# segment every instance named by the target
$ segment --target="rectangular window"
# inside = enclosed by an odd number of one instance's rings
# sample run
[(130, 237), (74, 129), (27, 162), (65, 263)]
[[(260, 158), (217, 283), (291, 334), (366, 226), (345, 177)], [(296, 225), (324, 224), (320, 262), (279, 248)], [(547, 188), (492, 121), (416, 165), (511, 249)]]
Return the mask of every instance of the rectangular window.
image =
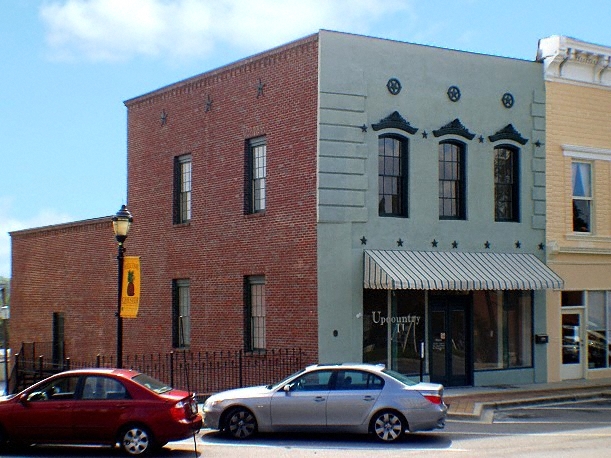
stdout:
[(532, 367), (532, 342), (533, 338), (532, 303), (532, 293), (528, 291), (475, 291), (473, 300), (474, 314), (474, 370), (506, 369), (524, 367)]
[(184, 155), (175, 158), (174, 163), (174, 224), (188, 223), (191, 219), (191, 202), (192, 180), (192, 160), (191, 155)]
[(440, 219), (456, 219), (460, 220), (465, 219), (466, 208), (465, 201), (465, 158), (464, 147), (455, 143), (439, 143), (439, 215)]
[(190, 281), (187, 279), (182, 279), (178, 280), (173, 280), (173, 294), (172, 315), (173, 331), (172, 336), (174, 348), (188, 348), (190, 345), (190, 330), (191, 326), (190, 313), (191, 309), (190, 304)]
[(246, 314), (245, 345), (247, 351), (261, 351), (266, 349), (266, 310), (265, 287), (265, 277), (261, 276), (246, 277), (245, 286)]
[(591, 209), (592, 201), (591, 178), (591, 164), (583, 162), (572, 162), (572, 190), (573, 196), (572, 200), (573, 208), (573, 232), (591, 232)]
[(495, 148), (494, 163), (495, 195), (495, 221), (515, 222), (519, 222), (519, 187), (518, 180), (519, 176), (518, 159), (518, 154), (515, 150), (504, 147)]
[(407, 192), (408, 188), (407, 177), (407, 141), (398, 137), (392, 136), (380, 136), (378, 142), (378, 173), (379, 183), (378, 187), (379, 197), (379, 216), (407, 216)]
[(587, 337), (588, 367), (591, 369), (606, 368), (611, 368), (611, 291), (587, 291)]
[(252, 139), (247, 142), (246, 173), (247, 173), (246, 184), (246, 206), (247, 213), (254, 213), (263, 212), (266, 207), (266, 137), (259, 137), (261, 138)]
[(588, 368), (604, 368), (608, 367), (608, 357), (607, 353), (608, 343), (607, 315), (609, 311), (607, 300), (607, 295), (605, 291), (590, 291), (588, 294), (588, 317), (587, 321), (588, 363)]

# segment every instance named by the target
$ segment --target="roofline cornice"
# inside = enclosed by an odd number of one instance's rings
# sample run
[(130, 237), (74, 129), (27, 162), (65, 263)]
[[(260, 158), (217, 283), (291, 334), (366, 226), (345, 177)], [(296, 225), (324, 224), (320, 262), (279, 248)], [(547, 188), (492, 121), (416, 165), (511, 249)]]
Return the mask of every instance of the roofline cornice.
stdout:
[(611, 47), (586, 42), (569, 37), (556, 35), (539, 40), (537, 60), (543, 63), (545, 81), (554, 81), (572, 84), (589, 85), (611, 89)]

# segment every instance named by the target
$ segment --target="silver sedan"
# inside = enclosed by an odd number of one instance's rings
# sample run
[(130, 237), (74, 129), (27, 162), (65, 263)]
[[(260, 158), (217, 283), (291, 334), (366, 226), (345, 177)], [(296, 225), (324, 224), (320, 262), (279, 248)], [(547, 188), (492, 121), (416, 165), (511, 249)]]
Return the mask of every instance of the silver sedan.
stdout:
[(204, 405), (204, 427), (224, 431), (236, 439), (245, 439), (257, 432), (278, 432), (282, 431), (372, 433), (381, 441), (388, 442), (397, 440), (407, 432), (432, 430), (444, 428), (447, 408), (443, 401), (443, 385), (428, 383), (417, 383), (403, 375), (379, 365), (363, 364), (343, 364), (339, 365), (318, 365), (310, 366), (273, 385), (234, 389), (213, 395), (207, 399)]

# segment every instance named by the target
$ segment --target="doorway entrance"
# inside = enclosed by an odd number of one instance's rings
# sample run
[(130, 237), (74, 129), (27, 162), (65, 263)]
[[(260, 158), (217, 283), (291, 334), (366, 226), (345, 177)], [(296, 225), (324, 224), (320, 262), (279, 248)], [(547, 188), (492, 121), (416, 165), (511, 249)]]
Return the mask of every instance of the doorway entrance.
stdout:
[(472, 357), (472, 337), (470, 311), (471, 296), (459, 295), (452, 295), (436, 296), (430, 295), (429, 372), (431, 382), (440, 383), (446, 386), (465, 386), (472, 385), (473, 366)]
[(585, 358), (584, 335), (584, 321), (583, 317), (584, 313), (582, 309), (562, 310), (562, 356), (561, 377), (563, 380), (584, 378)]

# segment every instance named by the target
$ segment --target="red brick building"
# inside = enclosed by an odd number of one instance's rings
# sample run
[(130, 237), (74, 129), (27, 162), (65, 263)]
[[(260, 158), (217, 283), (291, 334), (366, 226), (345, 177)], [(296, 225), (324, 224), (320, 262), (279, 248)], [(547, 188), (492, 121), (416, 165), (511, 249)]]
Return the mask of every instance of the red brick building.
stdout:
[[(317, 360), (316, 216), (317, 34), (279, 48), (124, 102), (128, 109), (128, 207), (135, 219), (125, 245), (127, 255), (140, 255), (142, 270), (141, 299), (138, 319), (124, 319), (124, 355), (164, 352), (183, 346), (198, 351), (301, 347), (312, 361)], [(63, 315), (65, 354), (74, 358), (99, 354), (113, 356), (116, 344), (116, 246), (109, 218), (12, 233), (13, 253), (12, 344), (15, 348), (23, 341), (52, 341), (54, 313)], [(252, 211), (245, 199), (245, 174), (250, 140), (259, 139), (266, 149), (266, 184), (262, 207)], [(259, 341), (253, 344), (244, 327), (245, 282), (255, 277), (264, 287), (264, 328), (257, 330)], [(191, 167), (189, 216), (177, 219), (175, 169), (178, 158), (188, 158)], [(180, 330), (178, 321), (185, 310), (178, 311), (177, 284), (188, 286), (187, 310)]]

